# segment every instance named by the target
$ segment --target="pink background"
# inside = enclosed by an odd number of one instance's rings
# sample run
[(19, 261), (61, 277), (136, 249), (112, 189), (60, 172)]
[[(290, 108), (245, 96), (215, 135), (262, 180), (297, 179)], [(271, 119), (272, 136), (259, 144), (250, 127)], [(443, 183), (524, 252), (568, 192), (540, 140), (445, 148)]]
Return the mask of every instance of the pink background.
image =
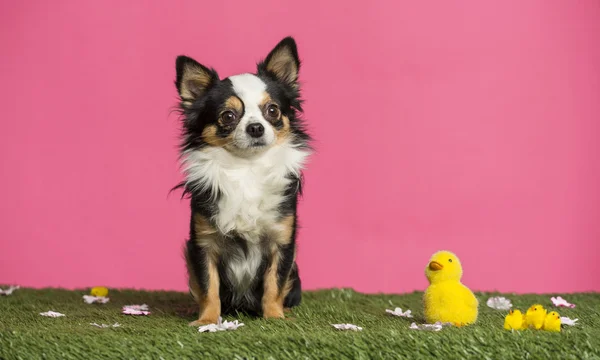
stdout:
[(65, 1), (3, 1), (0, 5), (0, 200), (0, 283), (16, 283), (26, 286), (103, 286), (186, 290), (181, 248), (188, 231), (188, 204), (167, 191), (180, 180), (176, 156), (178, 119), (171, 111), (176, 102), (174, 63), (177, 54), (187, 54), (217, 69), (222, 77), (250, 70), (284, 35), (295, 35), (300, 49), (307, 119), (318, 150), (306, 172), (306, 194), (301, 206), (300, 265), (305, 288), (349, 287), (368, 292), (402, 292), (425, 288), (424, 268), (430, 255), (437, 249), (455, 250), (465, 265), (464, 283), (475, 289), (526, 292), (600, 291), (600, 148), (600, 2), (559, 0), (467, 1), (372, 1), (355, 5), (348, 1)]

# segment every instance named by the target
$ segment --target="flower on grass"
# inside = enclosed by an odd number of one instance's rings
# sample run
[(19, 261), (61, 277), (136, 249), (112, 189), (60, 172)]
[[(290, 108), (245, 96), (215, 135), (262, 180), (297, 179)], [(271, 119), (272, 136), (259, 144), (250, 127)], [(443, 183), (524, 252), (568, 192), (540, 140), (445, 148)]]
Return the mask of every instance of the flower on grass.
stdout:
[(88, 304), (98, 303), (103, 304), (107, 303), (110, 299), (107, 297), (99, 296), (83, 295), (83, 300)]
[(10, 286), (7, 290), (0, 289), (0, 295), (2, 295), (7, 296), (12, 294), (14, 290), (16, 290), (20, 288), (20, 286)]
[(50, 311), (46, 311), (48, 312), (44, 312), (40, 313), (40, 315), (48, 317), (62, 317), (66, 315), (58, 312)]
[(397, 307), (393, 310), (386, 309), (386, 313), (388, 313), (395, 316), (411, 318), (413, 317), (411, 313), (411, 310), (407, 310), (404, 312), (402, 312), (402, 309), (398, 307)]
[(104, 324), (90, 323), (90, 325), (95, 326), (101, 328), (118, 327), (122, 326), (118, 323), (114, 323), (113, 325)]
[(439, 331), (443, 329), (443, 327), (452, 325), (451, 323), (447, 323), (437, 322), (433, 324), (419, 324), (419, 325), (413, 322), (410, 326), (409, 329), (416, 330), (437, 331)]
[(363, 328), (353, 324), (330, 324), (334, 327), (339, 330), (343, 330), (362, 331), (363, 329)]
[(575, 326), (577, 323), (578, 319), (572, 319), (568, 317), (561, 317), (560, 320), (561, 320), (561, 324), (564, 325), (571, 326)]
[(557, 297), (551, 297), (551, 300), (555, 307), (565, 307), (574, 308), (576, 305), (570, 303), (561, 297), (559, 296)]
[(129, 305), (123, 306), (122, 311), (123, 314), (130, 315), (149, 315), (150, 313), (148, 305), (144, 304), (140, 305)]
[(492, 297), (487, 300), (487, 306), (494, 309), (499, 310), (509, 310), (512, 306), (512, 304), (510, 300), (504, 297)]
[(245, 325), (237, 320), (230, 322), (226, 320), (224, 322), (220, 316), (217, 324), (211, 324), (200, 326), (198, 330), (200, 332), (215, 332), (220, 331), (235, 330), (240, 327)]

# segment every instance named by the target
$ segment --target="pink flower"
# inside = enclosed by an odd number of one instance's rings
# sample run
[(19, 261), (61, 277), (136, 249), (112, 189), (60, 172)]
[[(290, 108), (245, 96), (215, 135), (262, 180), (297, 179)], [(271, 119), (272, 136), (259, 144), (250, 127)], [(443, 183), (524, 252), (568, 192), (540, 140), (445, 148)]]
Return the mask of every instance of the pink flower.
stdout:
[(149, 305), (143, 304), (141, 305), (127, 305), (122, 308), (122, 313), (128, 315), (149, 315), (150, 313), (148, 306)]
[(565, 307), (574, 308), (576, 305), (570, 303), (561, 297), (559, 296), (557, 297), (552, 297), (551, 300), (555, 307)]

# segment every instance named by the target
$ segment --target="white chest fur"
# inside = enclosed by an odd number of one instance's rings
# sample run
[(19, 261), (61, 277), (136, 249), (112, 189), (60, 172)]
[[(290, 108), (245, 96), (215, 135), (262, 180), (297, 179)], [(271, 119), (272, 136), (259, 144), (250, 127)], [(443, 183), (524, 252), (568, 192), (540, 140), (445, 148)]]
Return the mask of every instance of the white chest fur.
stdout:
[(274, 146), (262, 154), (254, 158), (240, 158), (219, 147), (211, 147), (186, 153), (184, 160), (188, 186), (201, 188), (208, 187), (212, 189), (215, 196), (219, 193), (218, 210), (214, 220), (220, 232), (226, 234), (234, 231), (250, 242), (256, 244), (263, 233), (274, 226), (278, 215), (278, 208), (283, 200), (284, 191), (290, 182), (287, 175), (292, 174), (298, 175), (309, 153), (286, 142)]

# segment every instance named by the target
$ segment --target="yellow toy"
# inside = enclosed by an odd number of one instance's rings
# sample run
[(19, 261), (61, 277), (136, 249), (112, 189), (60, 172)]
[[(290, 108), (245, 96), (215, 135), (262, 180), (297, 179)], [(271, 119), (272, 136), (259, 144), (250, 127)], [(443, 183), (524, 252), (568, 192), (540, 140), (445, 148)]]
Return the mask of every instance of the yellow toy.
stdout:
[(108, 294), (108, 289), (105, 287), (94, 287), (93, 289), (92, 287), (90, 294), (93, 296), (102, 297), (106, 297)]
[(425, 270), (425, 274), (430, 284), (426, 290), (424, 296), (424, 312), (427, 323), (434, 323), (439, 321), (452, 323), (457, 326), (472, 324), (477, 320), (478, 312), (478, 301), (472, 292), (465, 286), (460, 281), (462, 274), (462, 267), (460, 262), (456, 255), (448, 251), (439, 251), (432, 256)]
[(543, 330), (555, 332), (560, 332), (561, 328), (561, 321), (560, 316), (557, 312), (553, 311), (553, 312), (548, 313), (545, 318), (543, 325)]
[(526, 327), (531, 328), (538, 330), (542, 328), (547, 312), (543, 307), (543, 306), (539, 304), (535, 304), (528, 309), (526, 313)]
[(509, 330), (521, 330), (525, 329), (526, 324), (525, 319), (525, 315), (519, 310), (510, 310), (508, 315), (505, 318), (504, 329)]

